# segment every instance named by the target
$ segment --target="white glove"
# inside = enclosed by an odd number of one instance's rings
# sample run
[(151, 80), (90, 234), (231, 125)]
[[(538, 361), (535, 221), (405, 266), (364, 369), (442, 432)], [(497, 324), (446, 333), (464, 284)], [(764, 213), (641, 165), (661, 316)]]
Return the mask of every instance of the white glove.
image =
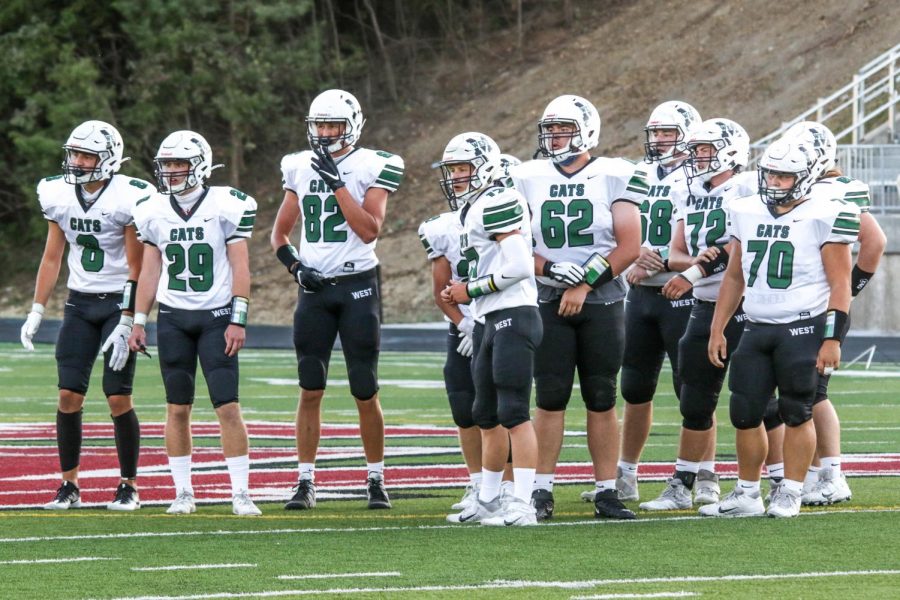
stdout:
[(461, 340), (458, 345), (457, 351), (460, 355), (464, 357), (469, 358), (473, 355), (473, 339), (471, 335), (469, 335), (464, 332), (460, 332), (459, 336)]
[(32, 339), (39, 329), (44, 311), (44, 306), (38, 303), (33, 303), (31, 311), (28, 314), (26, 320), (21, 329), (20, 336), (21, 343), (26, 350), (30, 351), (34, 350)]
[(461, 332), (470, 337), (473, 335), (474, 328), (475, 324), (474, 320), (470, 316), (465, 316), (459, 323), (456, 328)]
[(583, 268), (579, 265), (571, 262), (563, 262), (553, 263), (549, 270), (551, 279), (564, 284), (570, 287), (576, 286), (584, 280), (585, 272)]
[(122, 315), (119, 322), (104, 343), (100, 351), (105, 352), (112, 347), (109, 363), (109, 367), (114, 371), (121, 371), (127, 363), (130, 353), (128, 345), (128, 340), (131, 334), (134, 321), (132, 316)]

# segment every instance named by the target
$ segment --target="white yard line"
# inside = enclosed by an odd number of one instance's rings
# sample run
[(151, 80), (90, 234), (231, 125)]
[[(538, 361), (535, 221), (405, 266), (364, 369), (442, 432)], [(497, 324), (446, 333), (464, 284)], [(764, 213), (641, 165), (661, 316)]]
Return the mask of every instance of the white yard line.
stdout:
[(258, 564), (250, 563), (227, 563), (223, 564), (205, 564), (183, 565), (178, 565), (151, 567), (133, 567), (130, 571), (165, 571), (188, 570), (220, 569), (241, 568), (256, 568)]
[[(111, 534), (97, 534), (62, 536), (37, 536), (0, 538), (0, 544), (28, 542), (88, 540), (110, 540), (140, 538), (163, 538), (213, 536), (226, 536), (334, 533), (362, 533), (388, 531), (475, 530), (479, 528), (473, 525), (422, 525), (416, 526), (340, 527), (296, 528), (282, 528), (267, 530), (222, 530), (200, 531), (146, 532), (135, 532)], [(624, 526), (631, 527), (681, 521), (695, 521), (716, 519), (712, 517), (690, 516), (661, 517), (632, 520), (585, 520), (545, 523), (541, 527)], [(845, 514), (898, 513), (900, 508), (887, 508), (883, 509), (857, 509), (827, 510), (803, 512), (800, 518)]]
[(280, 575), (276, 577), (281, 580), (299, 580), (322, 579), (347, 578), (378, 577), (397, 577), (403, 574), (399, 572), (393, 571), (391, 572), (371, 572), (349, 573), (316, 574), (300, 575)]
[(51, 564), (77, 562), (105, 561), (118, 560), (121, 558), (91, 557), (72, 557), (68, 558), (33, 559), (7, 560), (9, 561), (0, 561), (0, 565), (20, 565), (43, 564)]
[(701, 595), (700, 593), (683, 591), (677, 592), (663, 592), (642, 594), (636, 593), (610, 594), (606, 594), (579, 596), (571, 596), (569, 600), (601, 600), (624, 599), (664, 598), (674, 598), (693, 597)]
[[(308, 596), (341, 594), (345, 595), (370, 593), (387, 594), (410, 592), (488, 590), (497, 589), (527, 589), (531, 588), (586, 589), (607, 585), (624, 585), (665, 582), (705, 582), (761, 580), (800, 579), (881, 575), (900, 575), (900, 570), (868, 570), (862, 571), (809, 572), (765, 575), (732, 575), (726, 576), (658, 578), (572, 581), (493, 581), (480, 584), (449, 586), (445, 585), (399, 587), (339, 588), (330, 588), (314, 590), (279, 590), (237, 593), (227, 592), (174, 596), (129, 596), (116, 598), (115, 600), (201, 600), (223, 598), (259, 598), (285, 596)], [(608, 595), (607, 598), (630, 597)], [(655, 597), (649, 595), (631, 597)]]

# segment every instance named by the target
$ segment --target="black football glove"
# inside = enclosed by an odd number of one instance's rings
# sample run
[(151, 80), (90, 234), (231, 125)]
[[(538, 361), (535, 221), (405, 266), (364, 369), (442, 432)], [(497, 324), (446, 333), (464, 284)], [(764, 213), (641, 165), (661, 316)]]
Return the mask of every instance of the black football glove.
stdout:
[(340, 173), (336, 164), (332, 156), (324, 146), (314, 145), (313, 149), (315, 156), (312, 160), (311, 166), (330, 188), (333, 192), (345, 186), (345, 184), (340, 177)]
[(294, 266), (291, 271), (298, 284), (304, 289), (310, 292), (316, 292), (321, 291), (324, 287), (324, 277), (320, 271), (305, 266), (298, 261)]

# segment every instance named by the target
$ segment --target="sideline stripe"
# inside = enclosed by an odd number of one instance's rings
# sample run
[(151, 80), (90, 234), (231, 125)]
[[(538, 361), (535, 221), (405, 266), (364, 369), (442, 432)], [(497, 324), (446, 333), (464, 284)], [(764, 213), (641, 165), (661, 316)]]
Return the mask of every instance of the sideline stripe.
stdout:
[(346, 573), (319, 574), (299, 575), (280, 575), (276, 577), (281, 580), (297, 580), (320, 579), (345, 578), (370, 577), (396, 577), (403, 574), (395, 571), (393, 572), (378, 572)]
[[(120, 597), (113, 600), (201, 600), (219, 598), (259, 598), (266, 597), (374, 593), (388, 594), (407, 592), (456, 591), (503, 589), (552, 588), (563, 589), (582, 589), (608, 585), (685, 581), (705, 582), (728, 581), (793, 579), (882, 575), (899, 575), (900, 570), (867, 570), (863, 571), (814, 572), (766, 575), (743, 575), (694, 577), (568, 581), (510, 581), (498, 580), (481, 584), (459, 585), (370, 588), (356, 588), (305, 590), (286, 590), (234, 593), (229, 592), (174, 596), (132, 596)], [(606, 596), (611, 598), (625, 596)]]
[(256, 568), (258, 564), (250, 563), (235, 563), (229, 564), (207, 564), (185, 565), (179, 565), (152, 567), (133, 567), (130, 571), (167, 571), (184, 570), (207, 569), (243, 568)]
[(700, 593), (681, 591), (676, 592), (666, 592), (639, 594), (630, 593), (620, 594), (608, 594), (581, 596), (571, 596), (569, 600), (597, 600), (643, 598), (672, 598), (693, 597), (701, 595)]
[(103, 561), (112, 560), (120, 560), (120, 558), (92, 557), (73, 557), (71, 558), (39, 559), (24, 559), (16, 560), (0, 561), (0, 565), (18, 565), (41, 564), (51, 564), (75, 562)]
[[(329, 533), (361, 533), (404, 530), (410, 531), (415, 530), (425, 531), (446, 529), (464, 531), (475, 531), (480, 527), (456, 524), (450, 525), (388, 526), (354, 527), (283, 528), (267, 530), (226, 530), (159, 532), (140, 532), (62, 536), (36, 536), (0, 538), (1, 544), (27, 542), (89, 540), (109, 540), (139, 538), (154, 538), (249, 535), (302, 534)], [(540, 524), (544, 528), (583, 526), (630, 526), (635, 527), (644, 524), (667, 523), (679, 521), (730, 521), (735, 519), (718, 519), (714, 517), (688, 516), (679, 517), (662, 517), (631, 520), (583, 520)], [(893, 513), (900, 512), (900, 506), (880, 509), (851, 509), (802, 512), (801, 516), (810, 517), (840, 514)], [(757, 518), (763, 520), (767, 517), (746, 517), (740, 520)]]

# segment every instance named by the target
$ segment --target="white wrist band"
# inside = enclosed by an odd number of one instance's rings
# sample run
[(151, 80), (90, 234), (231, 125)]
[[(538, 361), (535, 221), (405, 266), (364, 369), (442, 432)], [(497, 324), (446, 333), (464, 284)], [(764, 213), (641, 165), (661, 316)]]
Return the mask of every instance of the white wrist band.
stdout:
[(138, 312), (134, 314), (134, 319), (133, 324), (136, 325), (145, 326), (147, 322), (147, 314)]
[(701, 268), (697, 265), (694, 265), (680, 274), (686, 279), (693, 285), (705, 276)]
[(33, 303), (31, 308), (31, 312), (34, 312), (43, 315), (45, 310), (45, 306), (39, 303)]

